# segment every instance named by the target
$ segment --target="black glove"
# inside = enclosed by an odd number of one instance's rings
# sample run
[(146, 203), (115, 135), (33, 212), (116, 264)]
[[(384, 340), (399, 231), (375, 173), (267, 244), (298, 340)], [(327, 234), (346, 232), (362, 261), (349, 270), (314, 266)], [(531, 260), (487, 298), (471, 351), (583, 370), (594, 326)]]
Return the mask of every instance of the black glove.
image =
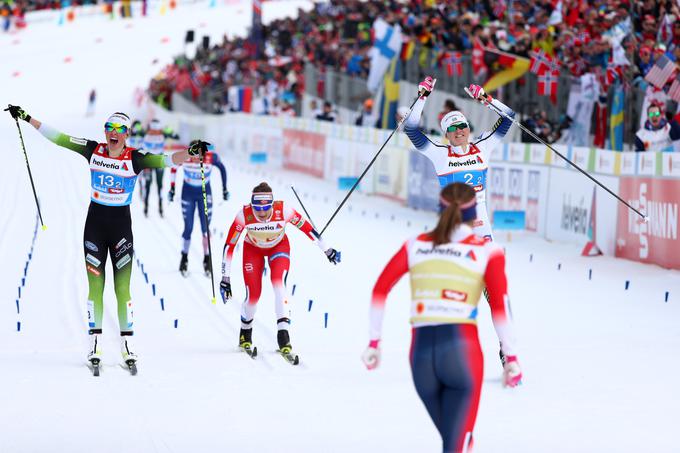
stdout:
[(330, 262), (337, 265), (337, 264), (341, 262), (341, 252), (338, 251), (332, 248), (327, 249), (325, 253), (327, 257)]
[(230, 281), (229, 277), (224, 277), (220, 283), (220, 293), (222, 297), (223, 303), (227, 304), (227, 302), (232, 296)]
[(188, 150), (188, 154), (191, 156), (199, 156), (197, 155), (205, 156), (208, 150), (208, 146), (210, 146), (210, 143), (200, 140), (195, 140), (191, 145)]
[(175, 189), (175, 188), (174, 184), (172, 184), (168, 194), (169, 201), (172, 202), (174, 201)]
[(5, 111), (9, 111), (10, 115), (16, 120), (17, 119), (21, 119), (27, 122), (30, 122), (31, 116), (26, 113), (21, 107), (13, 105), (8, 105), (8, 108), (5, 109)]
[(223, 191), (223, 199), (224, 201), (228, 201), (230, 196), (229, 191), (225, 188)]

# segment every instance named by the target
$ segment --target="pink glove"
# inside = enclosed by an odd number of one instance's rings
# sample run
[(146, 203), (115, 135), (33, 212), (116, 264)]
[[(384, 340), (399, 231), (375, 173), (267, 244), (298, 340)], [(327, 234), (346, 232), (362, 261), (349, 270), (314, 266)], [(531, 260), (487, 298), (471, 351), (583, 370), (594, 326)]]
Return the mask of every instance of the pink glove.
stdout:
[(418, 91), (421, 98), (427, 97), (433, 90), (437, 80), (429, 76), (428, 76), (418, 85)]
[(369, 371), (375, 369), (379, 366), (380, 362), (380, 357), (379, 340), (371, 340), (368, 346), (365, 351), (362, 355), (362, 360), (366, 367)]
[(506, 356), (505, 360), (503, 376), (503, 383), (504, 387), (509, 387), (513, 388), (521, 384), (522, 377), (522, 373), (516, 356)]
[(487, 95), (482, 87), (478, 85), (472, 84), (467, 88), (473, 98), (481, 102), (491, 102), (492, 99), (491, 96)]

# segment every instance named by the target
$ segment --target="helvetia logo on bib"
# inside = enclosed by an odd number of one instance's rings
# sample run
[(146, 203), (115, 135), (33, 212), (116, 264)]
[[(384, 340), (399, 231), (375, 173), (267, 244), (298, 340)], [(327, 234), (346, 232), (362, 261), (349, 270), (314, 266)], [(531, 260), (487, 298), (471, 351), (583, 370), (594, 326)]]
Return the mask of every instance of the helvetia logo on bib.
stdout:
[(126, 163), (127, 162), (123, 162), (122, 169), (126, 171), (129, 171), (129, 169)]

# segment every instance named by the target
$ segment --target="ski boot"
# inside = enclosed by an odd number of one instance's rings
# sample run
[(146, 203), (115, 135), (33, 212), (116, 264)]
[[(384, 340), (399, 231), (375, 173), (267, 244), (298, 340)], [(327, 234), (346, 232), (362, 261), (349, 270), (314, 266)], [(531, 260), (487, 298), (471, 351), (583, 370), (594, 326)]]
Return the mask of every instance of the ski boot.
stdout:
[(101, 331), (95, 332), (91, 331), (90, 336), (90, 350), (87, 357), (89, 364), (94, 376), (99, 376), (100, 368), (100, 364), (102, 355), (100, 343), (100, 337)]
[(209, 255), (205, 255), (204, 258), (203, 262), (203, 266), (204, 272), (207, 277), (209, 277), (211, 276), (211, 272), (210, 259)]
[(137, 370), (136, 363), (139, 357), (132, 351), (134, 348), (131, 341), (131, 334), (127, 335), (121, 335), (121, 351), (124, 363), (127, 367), (132, 375), (137, 375)]
[(239, 348), (243, 351), (247, 353), (251, 358), (255, 358), (257, 355), (257, 347), (254, 347), (252, 343), (252, 328), (246, 329), (241, 328), (239, 336)]
[(179, 270), (182, 275), (182, 276), (186, 277), (188, 273), (188, 254), (186, 253), (182, 253), (181, 255), (181, 259), (179, 267)]
[(284, 359), (293, 365), (298, 365), (299, 361), (299, 358), (297, 354), (293, 353), (288, 330), (282, 329), (277, 332), (277, 339), (279, 347), (278, 351)]

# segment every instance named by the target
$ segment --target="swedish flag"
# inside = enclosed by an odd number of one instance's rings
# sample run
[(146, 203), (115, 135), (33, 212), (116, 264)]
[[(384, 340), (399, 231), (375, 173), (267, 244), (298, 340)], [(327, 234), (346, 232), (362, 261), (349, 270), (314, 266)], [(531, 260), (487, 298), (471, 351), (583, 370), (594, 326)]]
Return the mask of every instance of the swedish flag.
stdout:
[(397, 57), (391, 60), (389, 67), (384, 77), (384, 89), (381, 104), (381, 127), (387, 129), (392, 129), (396, 127), (396, 115), (398, 107), (399, 95), (399, 83), (401, 72), (401, 60)]
[(624, 129), (624, 116), (625, 94), (622, 84), (618, 83), (615, 87), (610, 118), (610, 149), (619, 151), (623, 151)]

